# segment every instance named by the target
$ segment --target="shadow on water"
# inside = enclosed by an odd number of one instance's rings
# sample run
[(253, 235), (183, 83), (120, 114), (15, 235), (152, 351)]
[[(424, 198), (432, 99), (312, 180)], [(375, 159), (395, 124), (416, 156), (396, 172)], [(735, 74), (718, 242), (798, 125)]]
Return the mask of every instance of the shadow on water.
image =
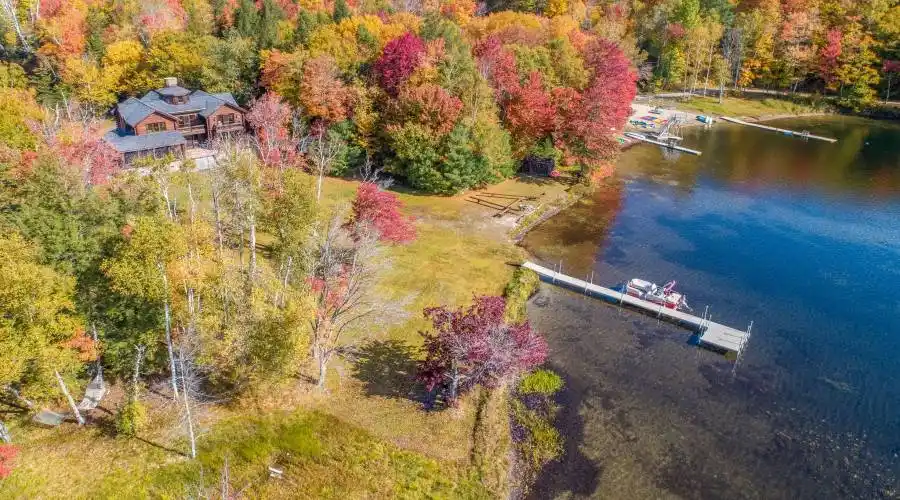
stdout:
[(565, 440), (562, 458), (544, 467), (527, 497), (534, 499), (555, 498), (567, 493), (582, 496), (589, 496), (597, 489), (602, 468), (589, 459), (581, 450), (584, 439), (584, 420), (580, 411), (582, 407), (587, 388), (574, 378), (568, 375), (560, 365), (550, 364), (549, 368), (559, 374), (565, 381), (565, 387), (557, 396), (557, 402), (561, 408), (556, 420), (556, 426)]

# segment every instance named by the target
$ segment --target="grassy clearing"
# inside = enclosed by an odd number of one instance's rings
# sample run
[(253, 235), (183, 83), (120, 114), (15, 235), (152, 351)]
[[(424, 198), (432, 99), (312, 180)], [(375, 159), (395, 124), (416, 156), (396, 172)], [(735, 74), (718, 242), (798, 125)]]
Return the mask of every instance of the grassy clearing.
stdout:
[[(90, 430), (59, 433), (51, 431), (42, 439), (27, 444), (29, 448), (41, 446), (52, 455), (38, 457), (31, 453), (22, 458), (23, 464), (10, 478), (0, 483), (0, 498), (64, 497), (85, 498), (175, 498), (206, 496), (220, 491), (222, 472), (227, 458), (230, 488), (252, 497), (285, 498), (410, 498), (414, 497), (483, 498), (491, 495), (464, 466), (442, 462), (398, 448), (356, 427), (317, 411), (292, 411), (252, 416), (241, 415), (222, 418), (201, 442), (198, 459), (193, 461), (140, 440), (126, 440), (91, 434)], [(284, 470), (283, 479), (268, 479), (267, 466), (274, 466)], [(28, 466), (40, 458), (42, 471)]]
[[(205, 408), (200, 420), (200, 459), (192, 463), (181, 454), (187, 446), (177, 427), (177, 409), (164, 398), (149, 392), (151, 426), (137, 439), (115, 438), (110, 427), (119, 397), (108, 397), (93, 416), (97, 422), (82, 429), (68, 423), (57, 429), (42, 429), (7, 415), (16, 443), (23, 449), (12, 475), (0, 483), (0, 498), (86, 498), (183, 497), (204, 488), (215, 488), (227, 455), (234, 489), (246, 488), (249, 496), (309, 498), (424, 497), (478, 498), (503, 495), (508, 489), (506, 451), (509, 445), (505, 402), (482, 402), (480, 392), (463, 399), (460, 408), (437, 412), (422, 412), (413, 380), (420, 330), (427, 326), (420, 313), (423, 307), (442, 304), (457, 306), (469, 303), (473, 294), (501, 294), (514, 269), (506, 263), (521, 261), (522, 251), (508, 241), (506, 226), (489, 216), (494, 212), (466, 201), (467, 196), (435, 197), (399, 192), (407, 213), (415, 218), (419, 238), (410, 244), (387, 249), (394, 266), (381, 282), (385, 296), (403, 300), (407, 314), (385, 329), (362, 329), (344, 340), (360, 347), (357, 359), (338, 359), (330, 369), (326, 395), (313, 392), (308, 381), (290, 380), (228, 404)], [(333, 208), (351, 201), (358, 183), (330, 178), (325, 183), (323, 205)], [(551, 196), (563, 188), (555, 184), (510, 181), (491, 188), (491, 192)], [(276, 464), (285, 468), (284, 480), (267, 481), (265, 467)]]
[(695, 112), (699, 114), (712, 115), (721, 115), (737, 117), (763, 118), (767, 116), (782, 115), (791, 115), (822, 112), (826, 111), (824, 105), (774, 98), (754, 99), (727, 97), (720, 104), (717, 97), (694, 97), (689, 100), (679, 101), (678, 108)]

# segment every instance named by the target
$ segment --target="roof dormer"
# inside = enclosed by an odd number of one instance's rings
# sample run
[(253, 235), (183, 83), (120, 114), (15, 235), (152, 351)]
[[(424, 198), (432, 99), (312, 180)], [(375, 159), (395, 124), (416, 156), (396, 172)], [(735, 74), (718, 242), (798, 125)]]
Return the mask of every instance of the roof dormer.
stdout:
[(178, 86), (177, 78), (171, 77), (166, 77), (164, 81), (166, 85), (162, 88), (155, 90), (166, 103), (175, 105), (182, 104), (188, 103), (190, 91), (182, 87)]

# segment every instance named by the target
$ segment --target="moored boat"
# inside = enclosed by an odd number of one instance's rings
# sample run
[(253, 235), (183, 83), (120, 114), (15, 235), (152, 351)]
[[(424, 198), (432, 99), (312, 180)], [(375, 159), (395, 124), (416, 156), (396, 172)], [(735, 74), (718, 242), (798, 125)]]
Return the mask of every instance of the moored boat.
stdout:
[(633, 278), (626, 283), (626, 294), (654, 303), (660, 304), (668, 308), (677, 310), (681, 309), (690, 310), (685, 297), (683, 294), (674, 290), (676, 283), (675, 281), (669, 281), (665, 286), (660, 286), (648, 281), (636, 278)]

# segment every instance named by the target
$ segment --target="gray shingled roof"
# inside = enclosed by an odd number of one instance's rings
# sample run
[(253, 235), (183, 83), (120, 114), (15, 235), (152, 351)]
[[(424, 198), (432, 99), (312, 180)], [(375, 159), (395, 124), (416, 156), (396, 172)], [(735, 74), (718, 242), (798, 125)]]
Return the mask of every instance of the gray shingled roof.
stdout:
[(184, 96), (189, 94), (190, 92), (189, 90), (182, 87), (176, 85), (171, 87), (164, 87), (156, 90), (157, 93), (164, 96)]
[(132, 97), (125, 100), (117, 105), (118, 112), (127, 124), (134, 127), (148, 116), (158, 111), (170, 118), (175, 119), (168, 112), (156, 108), (142, 101)]
[(171, 131), (159, 132), (142, 135), (126, 135), (122, 134), (117, 130), (113, 130), (104, 134), (104, 139), (109, 143), (118, 151), (122, 153), (150, 150), (163, 147), (182, 145), (186, 143), (185, 139), (181, 133), (177, 131)]
[(168, 87), (161, 89), (153, 90), (141, 97), (139, 101), (164, 113), (173, 114), (178, 114), (192, 112), (198, 113), (205, 118), (227, 103), (243, 111), (237, 104), (233, 96), (229, 93), (210, 94), (201, 90), (196, 90), (188, 94), (188, 102), (183, 104), (169, 104), (162, 99), (163, 91), (173, 87)]

